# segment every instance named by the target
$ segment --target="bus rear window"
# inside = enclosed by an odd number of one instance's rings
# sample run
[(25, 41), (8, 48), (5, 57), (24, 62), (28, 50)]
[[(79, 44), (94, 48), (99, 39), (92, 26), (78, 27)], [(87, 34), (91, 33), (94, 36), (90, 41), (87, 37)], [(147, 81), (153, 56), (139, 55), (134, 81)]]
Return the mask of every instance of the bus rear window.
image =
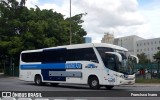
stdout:
[(43, 58), (42, 53), (43, 52), (31, 52), (27, 53), (22, 53), (21, 58), (23, 62), (41, 62), (42, 60), (42, 56)]

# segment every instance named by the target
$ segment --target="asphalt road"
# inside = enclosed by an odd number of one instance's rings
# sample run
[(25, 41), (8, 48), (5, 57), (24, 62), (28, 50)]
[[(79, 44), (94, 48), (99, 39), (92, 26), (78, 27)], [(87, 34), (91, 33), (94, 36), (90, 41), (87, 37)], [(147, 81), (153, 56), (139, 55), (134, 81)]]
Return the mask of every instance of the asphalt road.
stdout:
[[(94, 100), (107, 100), (108, 97), (108, 100), (124, 100), (124, 96), (126, 99), (129, 98), (131, 100), (135, 100), (134, 97), (131, 97), (131, 99), (128, 95), (125, 96), (124, 94), (129, 94), (130, 96), (132, 92), (135, 93), (142, 93), (148, 91), (147, 93), (158, 93), (158, 95), (159, 97), (147, 97), (147, 100), (158, 100), (160, 99), (160, 84), (140, 84), (130, 85), (116, 86), (111, 90), (107, 90), (103, 87), (99, 90), (92, 90), (86, 85), (61, 84), (55, 87), (48, 84), (43, 86), (38, 86), (31, 82), (27, 82), (21, 81), (16, 77), (0, 77), (0, 91), (12, 91), (19, 92), (17, 91), (29, 92), (31, 91), (42, 92), (42, 91), (52, 95), (58, 93), (66, 94), (67, 95), (66, 97), (64, 96), (62, 97), (58, 96), (54, 98), (54, 99), (50, 97), (49, 99), (52, 100), (56, 100), (55, 98), (57, 98), (57, 100)], [(146, 100), (145, 97), (136, 97), (137, 99), (139, 98), (139, 100)], [(74, 97), (68, 97), (67, 93), (69, 93), (73, 94)], [(110, 95), (111, 96), (104, 97), (103, 95), (106, 93)], [(87, 93), (90, 94), (88, 98), (86, 95)], [(84, 95), (78, 95), (75, 93), (79, 93)], [(76, 99), (74, 98), (77, 97)], [(83, 97), (84, 96), (86, 97)], [(1, 97), (0, 99), (1, 100)]]
[[(78, 91), (76, 90), (81, 91), (91, 91), (91, 89), (90, 90), (89, 86), (85, 85), (81, 85), (67, 84), (61, 84), (55, 87), (48, 84), (49, 85), (39, 86), (35, 85), (33, 82), (27, 82), (19, 80), (18, 77), (0, 77), (0, 91)], [(137, 84), (133, 85), (130, 85), (116, 86), (111, 90), (107, 90), (103, 87), (99, 90), (98, 91), (160, 91), (160, 84)], [(96, 91), (98, 90), (92, 90), (92, 91)]]

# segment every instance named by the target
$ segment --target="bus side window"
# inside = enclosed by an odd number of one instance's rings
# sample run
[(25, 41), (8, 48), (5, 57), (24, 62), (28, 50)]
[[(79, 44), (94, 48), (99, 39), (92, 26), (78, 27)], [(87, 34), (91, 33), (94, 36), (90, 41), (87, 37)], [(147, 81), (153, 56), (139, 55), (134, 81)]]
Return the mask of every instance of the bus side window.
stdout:
[(68, 54), (67, 61), (90, 61), (98, 63), (98, 60), (94, 51), (93, 48), (81, 48), (77, 49), (71, 49), (67, 50), (68, 52), (68, 53), (67, 56)]
[(53, 49), (49, 50), (44, 50), (43, 53), (44, 53), (43, 60), (42, 62), (45, 63), (65, 63), (66, 62), (66, 58), (67, 50), (65, 49)]

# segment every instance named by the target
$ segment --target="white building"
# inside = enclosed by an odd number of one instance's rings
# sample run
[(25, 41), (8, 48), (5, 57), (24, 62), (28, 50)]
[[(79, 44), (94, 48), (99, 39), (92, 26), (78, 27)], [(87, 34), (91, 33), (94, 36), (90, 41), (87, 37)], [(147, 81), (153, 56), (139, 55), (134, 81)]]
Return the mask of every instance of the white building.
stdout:
[[(129, 36), (117, 38), (112, 39), (115, 41), (111, 44), (113, 44), (118, 45), (128, 49), (129, 53), (135, 55), (139, 54), (144, 53), (148, 56), (146, 57), (152, 61), (152, 62), (155, 61), (153, 57), (155, 53), (156, 54), (159, 50), (157, 49), (160, 48), (160, 38), (146, 39), (140, 37), (135, 35), (131, 35), (133, 36)], [(106, 43), (111, 43), (109, 42), (103, 42)]]
[(144, 53), (148, 56), (146, 57), (152, 61), (155, 61), (153, 57), (155, 53), (156, 54), (159, 50), (158, 51), (158, 47), (160, 47), (160, 38), (154, 38), (152, 39), (146, 39), (139, 41), (135, 42), (137, 43), (136, 46), (137, 51), (136, 54), (139, 54)]
[(137, 52), (136, 47), (136, 41), (142, 40), (144, 39), (135, 35), (131, 35), (133, 36), (129, 36), (117, 38), (114, 39), (114, 44), (117, 45), (121, 46), (128, 49), (129, 53), (135, 55), (136, 55), (136, 50)]

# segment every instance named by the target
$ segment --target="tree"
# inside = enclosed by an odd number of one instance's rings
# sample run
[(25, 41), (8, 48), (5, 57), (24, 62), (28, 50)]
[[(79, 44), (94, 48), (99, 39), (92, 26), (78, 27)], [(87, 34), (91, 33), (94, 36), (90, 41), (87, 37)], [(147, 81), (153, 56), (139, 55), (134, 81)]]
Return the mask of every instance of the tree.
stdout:
[(157, 60), (156, 61), (160, 62), (160, 51), (159, 51), (155, 54), (154, 54), (153, 58)]
[[(81, 24), (85, 21), (82, 20), (82, 17), (86, 15), (86, 13), (81, 13), (83, 14), (78, 14), (74, 16), (71, 18), (72, 33), (72, 42), (73, 44), (76, 43), (74, 44), (78, 43), (82, 43), (83, 41), (83, 36), (86, 35), (86, 31), (83, 29)], [(69, 21), (70, 19), (68, 18), (65, 20)]]
[(25, 6), (26, 0), (21, 0), (20, 2), (20, 6)]
[[(29, 8), (25, 7), (26, 0), (21, 0), (20, 3), (15, 0), (7, 0), (7, 2), (3, 1), (0, 4), (0, 55), (0, 59), (5, 59), (6, 57), (9, 63), (10, 59), (14, 59), (15, 63), (15, 66), (18, 66), (19, 60), (19, 56), (21, 52), (21, 51), (26, 50), (36, 49), (50, 47), (52, 46), (65, 45), (69, 44), (69, 28), (70, 22), (69, 18), (64, 19), (64, 15), (60, 13), (58, 13), (52, 9), (48, 10), (45, 9), (41, 10), (37, 5), (35, 9), (33, 8), (27, 9)], [(72, 27), (73, 39), (72, 43), (74, 44), (83, 42), (83, 36), (87, 34), (85, 30), (81, 27), (83, 22), (82, 17), (86, 14), (78, 14), (74, 16), (73, 15), (71, 22)], [(0, 60), (1, 63), (3, 61), (1, 60)]]
[(139, 59), (139, 64), (146, 64), (152, 62), (146, 57), (148, 56), (144, 54), (146, 53), (140, 53), (142, 54), (138, 54), (137, 56)]

